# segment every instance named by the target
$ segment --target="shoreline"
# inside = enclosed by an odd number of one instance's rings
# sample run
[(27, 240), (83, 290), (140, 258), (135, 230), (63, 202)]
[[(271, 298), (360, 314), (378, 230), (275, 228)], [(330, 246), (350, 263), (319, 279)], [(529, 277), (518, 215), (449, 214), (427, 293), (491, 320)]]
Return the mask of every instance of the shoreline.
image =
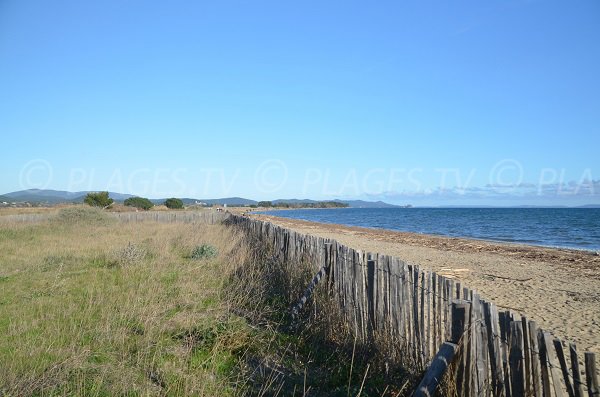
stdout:
[[(432, 239), (439, 238), (457, 240), (462, 240), (501, 245), (505, 245), (509, 247), (536, 248), (571, 252), (600, 257), (600, 249), (594, 248), (584, 248), (564, 246), (555, 246), (539, 244), (534, 244), (516, 241), (511, 241), (488, 238), (482, 238), (466, 236), (455, 236), (440, 234), (424, 233), (391, 229), (373, 226), (372, 227), (364, 226), (359, 226), (321, 221), (323, 222), (294, 218), (283, 217), (263, 212), (280, 211), (297, 210), (306, 208), (291, 208), (289, 209), (265, 210), (248, 211), (245, 214), (249, 216), (259, 216), (280, 218), (285, 220), (320, 224), (338, 228), (350, 228), (363, 229), (367, 231), (396, 233), (401, 234), (419, 236)], [(325, 209), (323, 208), (310, 208), (311, 210), (315, 209)]]
[[(563, 245), (547, 245), (539, 242), (539, 244), (514, 240), (506, 240), (482, 237), (468, 236), (456, 236), (444, 234), (423, 233), (412, 231), (393, 229), (389, 229), (384, 227), (370, 226), (360, 226), (323, 221), (318, 221), (295, 218), (290, 218), (283, 216), (279, 218), (319, 223), (335, 226), (344, 227), (354, 227), (379, 231), (387, 231), (401, 233), (406, 233), (426, 236), (429, 237), (440, 237), (456, 239), (471, 240), (490, 243), (516, 245), (520, 245), (528, 247), (535, 247), (562, 250), (568, 250), (588, 253), (591, 255), (600, 255), (600, 247), (578, 247)], [(288, 211), (292, 210), (294, 211), (308, 209), (315, 210), (332, 209), (330, 208), (293, 208), (271, 209), (260, 209), (246, 212), (247, 215), (252, 214), (279, 217), (275, 214), (268, 214), (264, 212)], [(349, 209), (349, 206), (344, 209)], [(332, 208), (335, 209), (342, 209), (340, 208)]]
[(566, 338), (585, 350), (600, 352), (600, 256), (591, 251), (583, 251), (565, 248), (553, 248), (502, 242), (421, 234), (307, 221), (262, 214), (250, 213), (252, 218), (270, 222), (299, 232), (337, 240), (341, 243), (362, 251), (392, 255), (457, 280), (480, 293), (482, 297), (493, 302), (502, 308), (518, 312), (537, 322), (557, 336)]

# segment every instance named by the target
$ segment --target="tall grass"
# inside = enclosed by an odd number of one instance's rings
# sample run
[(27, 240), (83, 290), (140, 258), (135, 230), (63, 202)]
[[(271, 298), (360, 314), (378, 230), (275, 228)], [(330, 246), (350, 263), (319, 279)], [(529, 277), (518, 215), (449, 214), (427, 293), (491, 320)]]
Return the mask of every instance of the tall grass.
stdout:
[[(238, 233), (235, 228), (222, 225), (169, 224), (151, 222), (121, 223), (100, 211), (82, 207), (63, 209), (46, 221), (35, 224), (0, 223), (0, 396), (74, 395), (95, 396), (131, 395), (266, 396), (342, 396), (357, 395), (394, 396), (407, 394), (414, 374), (404, 373), (384, 345), (393, 341), (375, 336), (372, 344), (357, 343), (324, 285), (320, 285), (297, 324), (291, 324), (290, 310), (313, 275), (308, 263), (278, 263), (265, 243)], [(211, 255), (193, 255), (199, 248)]]
[[(232, 375), (254, 332), (240, 317), (230, 315), (222, 298), (222, 285), (230, 269), (245, 260), (243, 242), (235, 233), (221, 226), (201, 226), (147, 222), (140, 224), (119, 224), (98, 211), (77, 208), (64, 210), (50, 221), (36, 225), (1, 225), (0, 231), (0, 395), (118, 395), (123, 394), (222, 395), (235, 394), (237, 379)], [(202, 260), (187, 259), (193, 248), (203, 244), (214, 246), (220, 254), (214, 258)]]
[(258, 351), (249, 351), (247, 359), (255, 362), (250, 378), (256, 388), (267, 395), (366, 396), (398, 396), (411, 394), (420, 374), (412, 358), (397, 347), (403, 345), (388, 334), (375, 334), (370, 341), (362, 342), (355, 338), (356, 330), (350, 328), (324, 278), (296, 321), (291, 318), (291, 307), (298, 301), (307, 285), (314, 275), (314, 265), (306, 262), (283, 262), (276, 260), (269, 243), (253, 236), (248, 236), (247, 246), (252, 260), (242, 262), (243, 266), (235, 270), (225, 290), (237, 313), (263, 329), (272, 329), (270, 343)]

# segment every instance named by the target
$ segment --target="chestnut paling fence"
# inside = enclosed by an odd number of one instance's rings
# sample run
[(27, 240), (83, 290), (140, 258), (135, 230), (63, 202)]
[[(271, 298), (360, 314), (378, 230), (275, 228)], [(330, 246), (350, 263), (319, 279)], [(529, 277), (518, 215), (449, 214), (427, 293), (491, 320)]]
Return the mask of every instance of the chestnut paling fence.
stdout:
[(359, 340), (367, 342), (375, 335), (388, 335), (427, 372), (414, 395), (432, 395), (442, 375), (447, 370), (460, 396), (600, 396), (595, 354), (590, 352), (581, 355), (573, 344), (557, 338), (540, 328), (535, 322), (511, 311), (499, 310), (497, 306), (481, 297), (477, 292), (463, 286), (458, 282), (391, 256), (357, 251), (334, 240), (301, 234), (271, 223), (240, 216), (232, 215), (227, 221), (264, 244), (268, 244), (277, 259), (284, 262), (307, 262), (314, 266), (315, 277), (293, 310), (296, 315), (319, 282), (327, 284), (345, 320)]
[(229, 217), (228, 213), (213, 211), (153, 211), (149, 212), (143, 211), (138, 212), (128, 212), (112, 213), (111, 215), (124, 222), (133, 222), (150, 221), (170, 223), (172, 222), (191, 223), (202, 223), (215, 224), (220, 223)]
[[(173, 222), (190, 223), (204, 223), (213, 224), (221, 222), (229, 216), (228, 213), (213, 211), (143, 211), (135, 212), (124, 212), (106, 213), (110, 216), (124, 222), (136, 222), (151, 221), (167, 223)], [(0, 223), (37, 223), (46, 221), (56, 217), (56, 213), (33, 213), (29, 214), (17, 214), (0, 216)]]

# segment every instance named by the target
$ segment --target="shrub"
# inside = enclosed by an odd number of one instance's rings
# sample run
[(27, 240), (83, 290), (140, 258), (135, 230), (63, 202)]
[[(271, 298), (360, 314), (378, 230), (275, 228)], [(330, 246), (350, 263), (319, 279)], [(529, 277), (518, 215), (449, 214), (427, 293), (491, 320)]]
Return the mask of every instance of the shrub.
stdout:
[(147, 257), (148, 253), (146, 249), (140, 246), (130, 243), (125, 247), (117, 251), (113, 254), (116, 262), (124, 266), (129, 265), (135, 264), (140, 262)]
[(216, 248), (212, 246), (207, 244), (203, 244), (203, 245), (195, 247), (192, 251), (191, 255), (190, 256), (191, 259), (209, 259), (217, 256), (218, 252)]
[(91, 206), (96, 207), (107, 208), (113, 204), (114, 200), (109, 197), (109, 193), (106, 191), (102, 192), (92, 192), (88, 193), (84, 199), (84, 203)]
[(53, 221), (67, 225), (84, 223), (89, 224), (102, 225), (110, 223), (115, 220), (99, 208), (91, 208), (83, 206), (78, 206), (74, 207), (69, 207), (61, 209), (57, 214)]
[(177, 198), (170, 198), (165, 201), (164, 205), (170, 209), (182, 209), (183, 207), (183, 201)]
[(272, 202), (270, 201), (261, 201), (257, 203), (258, 207), (272, 207)]
[(154, 206), (154, 205), (149, 199), (140, 197), (133, 197), (129, 198), (124, 201), (124, 205), (127, 206), (134, 207), (139, 209), (148, 210)]

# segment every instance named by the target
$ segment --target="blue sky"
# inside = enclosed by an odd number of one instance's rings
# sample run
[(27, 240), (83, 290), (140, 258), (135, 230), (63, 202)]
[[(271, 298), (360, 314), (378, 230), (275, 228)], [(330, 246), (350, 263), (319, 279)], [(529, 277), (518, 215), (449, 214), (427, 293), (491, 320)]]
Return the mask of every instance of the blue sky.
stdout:
[(600, 204), (600, 1), (528, 1), (382, 2), (183, 1), (163, 2), (139, 1), (27, 1), (5, 0), (0, 2), (0, 134), (2, 143), (0, 193), (36, 187), (64, 190), (109, 190), (152, 197), (179, 196), (203, 198), (241, 196), (258, 199), (291, 198), (359, 198), (428, 205), (451, 204)]

